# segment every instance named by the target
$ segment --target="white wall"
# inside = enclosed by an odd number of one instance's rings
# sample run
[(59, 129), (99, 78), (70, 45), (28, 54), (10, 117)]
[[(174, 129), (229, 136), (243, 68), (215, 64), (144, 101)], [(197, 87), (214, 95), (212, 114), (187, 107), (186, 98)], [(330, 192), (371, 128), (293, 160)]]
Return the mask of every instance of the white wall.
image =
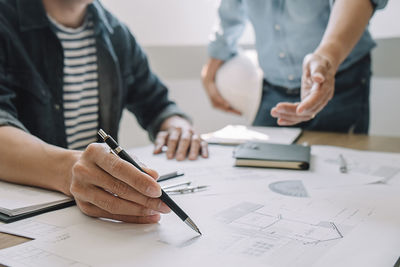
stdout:
[[(215, 0), (129, 0), (102, 0), (103, 4), (129, 26), (131, 30), (145, 49), (155, 47), (184, 47), (203, 46), (205, 51), (209, 33), (216, 20), (216, 10), (219, 1)], [(171, 96), (195, 121), (197, 129), (201, 132), (207, 132), (218, 128), (228, 123), (244, 123), (244, 119), (219, 112), (212, 109), (202, 87), (198, 76), (176, 79), (167, 75), (160, 75), (169, 87)], [(400, 77), (382, 77), (378, 75), (372, 80), (371, 103), (371, 122), (370, 135), (400, 136), (400, 125), (398, 117), (400, 113), (400, 106), (397, 102), (400, 98)], [(376, 13), (370, 24), (370, 30), (375, 38), (387, 38), (400, 37), (400, 0), (390, 0), (387, 8)], [(121, 127), (120, 140), (123, 145), (132, 146), (148, 144), (147, 134), (140, 129), (132, 115), (125, 112)], [(167, 73), (171, 68), (171, 61), (156, 53), (153, 58), (150, 52), (150, 62), (156, 63), (155, 72), (160, 73)], [(200, 69), (206, 58), (197, 57), (195, 63), (191, 57), (186, 59), (188, 65), (194, 66), (195, 71), (200, 73)], [(242, 44), (252, 44), (254, 39), (252, 28), (248, 27), (241, 41)], [(399, 68), (399, 63), (388, 60), (387, 67)], [(399, 53), (400, 48), (385, 52), (383, 53)]]
[[(217, 0), (147, 0), (102, 0), (102, 3), (122, 21), (126, 23), (138, 39), (143, 46), (172, 45), (195, 45), (206, 44), (209, 33), (216, 20), (216, 11), (219, 1)], [(370, 30), (374, 38), (383, 38), (400, 37), (400, 0), (389, 0), (387, 7), (383, 10), (377, 11), (371, 21), (370, 26)], [(253, 43), (254, 37), (251, 27), (247, 27), (242, 39), (242, 43)]]
[(389, 0), (388, 4), (384, 10), (380, 10), (376, 12), (371, 21), (370, 26), (370, 30), (374, 38), (380, 38), (378, 39), (387, 38), (400, 37), (400, 0)]
[(372, 135), (393, 136), (400, 136), (400, 104), (400, 78), (373, 78), (372, 83), (372, 88), (370, 97), (371, 99), (371, 125), (370, 132)]
[[(203, 133), (210, 132), (223, 127), (228, 123), (235, 124), (245, 124), (246, 122), (243, 118), (235, 115), (230, 115), (224, 112), (219, 111), (212, 108), (199, 80), (171, 80), (166, 83), (170, 89), (170, 95), (172, 100), (176, 101), (183, 110), (188, 113), (195, 122), (195, 128)], [(121, 124), (120, 141), (121, 144), (127, 147), (138, 146), (146, 144), (150, 144), (146, 133), (138, 126), (134, 117), (130, 113), (125, 111), (124, 113), (124, 117)]]
[[(197, 45), (206, 45), (210, 31), (216, 21), (217, 9), (219, 2), (218, 0), (123, 0), (102, 0), (103, 5), (106, 7), (122, 21), (127, 24), (136, 37), (143, 46), (174, 46)], [(249, 26), (242, 39), (242, 43), (252, 43), (254, 39), (252, 29)]]

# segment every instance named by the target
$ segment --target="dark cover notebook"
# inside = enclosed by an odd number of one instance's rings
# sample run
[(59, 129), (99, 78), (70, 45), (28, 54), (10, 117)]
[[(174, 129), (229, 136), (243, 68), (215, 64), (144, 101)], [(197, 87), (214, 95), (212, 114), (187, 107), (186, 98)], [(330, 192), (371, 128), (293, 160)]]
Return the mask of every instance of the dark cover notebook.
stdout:
[(291, 144), (291, 145), (263, 143), (259, 142), (247, 142), (236, 147), (234, 152), (235, 164), (237, 166), (262, 167), (277, 168), (291, 169), (308, 170), (310, 165), (310, 147), (306, 146)]

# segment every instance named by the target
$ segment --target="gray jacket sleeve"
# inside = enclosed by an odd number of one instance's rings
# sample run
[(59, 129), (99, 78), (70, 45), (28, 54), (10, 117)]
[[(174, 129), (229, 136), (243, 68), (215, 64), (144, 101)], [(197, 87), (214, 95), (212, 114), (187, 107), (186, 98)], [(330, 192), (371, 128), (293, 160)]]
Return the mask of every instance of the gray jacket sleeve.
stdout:
[(135, 39), (125, 27), (125, 29), (129, 38), (129, 44), (130, 70), (132, 77), (131, 81), (127, 85), (126, 104), (126, 108), (133, 113), (141, 126), (148, 131), (149, 136), (151, 140), (154, 140), (158, 131), (163, 121), (169, 117), (176, 115), (183, 117), (190, 121), (189, 116), (184, 113), (174, 102), (169, 99), (168, 94), (168, 89), (151, 70), (146, 56), (142, 49)]
[(0, 126), (3, 126), (7, 125), (16, 127), (28, 132), (24, 125), (18, 120), (18, 113), (15, 104), (16, 93), (11, 89), (10, 83), (10, 81), (7, 76), (6, 70), (5, 57), (4, 53), (5, 53), (4, 46), (3, 48), (4, 42), (0, 39)]

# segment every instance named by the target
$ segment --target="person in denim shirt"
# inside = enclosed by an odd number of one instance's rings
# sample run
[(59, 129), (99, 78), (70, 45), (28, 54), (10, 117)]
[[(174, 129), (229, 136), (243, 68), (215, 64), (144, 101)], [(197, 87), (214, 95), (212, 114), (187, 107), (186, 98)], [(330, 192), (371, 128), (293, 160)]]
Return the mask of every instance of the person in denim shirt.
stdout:
[(241, 113), (231, 107), (229, 103), (221, 97), (215, 84), (215, 74), (222, 64), (238, 53), (238, 41), (248, 19), (254, 28), (259, 63), (264, 75), (263, 94), (258, 113), (253, 124), (263, 126), (299, 126), (305, 129), (329, 131), (367, 133), (369, 125), (369, 87), (371, 72), (370, 51), (375, 45), (366, 27), (375, 10), (385, 7), (388, 0), (321, 0), (317, 1), (309, 0), (222, 0), (219, 9), (219, 22), (211, 37), (211, 41), (208, 48), (210, 59), (202, 71), (203, 84), (214, 107), (233, 113)]
[(147, 175), (141, 172), (130, 164), (111, 154), (105, 146), (95, 143), (91, 144), (83, 151), (68, 149), (66, 137), (66, 128), (63, 110), (63, 90), (65, 82), (63, 58), (64, 47), (52, 27), (56, 23), (67, 29), (75, 29), (84, 24), (86, 15), (90, 14), (92, 28), (91, 41), (95, 40), (97, 61), (98, 91), (98, 127), (117, 138), (120, 119), (124, 108), (135, 114), (141, 126), (148, 131), (151, 139), (155, 141), (154, 153), (161, 153), (163, 145), (167, 147), (167, 157), (182, 160), (187, 157), (193, 160), (199, 156), (208, 157), (207, 144), (203, 142), (195, 132), (188, 118), (168, 97), (168, 90), (150, 70), (145, 54), (125, 25), (104, 9), (98, 1), (86, 0), (0, 0), (0, 179), (11, 182), (36, 186), (56, 190), (73, 197), (81, 210), (88, 215), (138, 223), (154, 223), (160, 219), (160, 213), (170, 212), (169, 208), (158, 198), (161, 194), (161, 189), (156, 181), (158, 174), (153, 170), (145, 168)]

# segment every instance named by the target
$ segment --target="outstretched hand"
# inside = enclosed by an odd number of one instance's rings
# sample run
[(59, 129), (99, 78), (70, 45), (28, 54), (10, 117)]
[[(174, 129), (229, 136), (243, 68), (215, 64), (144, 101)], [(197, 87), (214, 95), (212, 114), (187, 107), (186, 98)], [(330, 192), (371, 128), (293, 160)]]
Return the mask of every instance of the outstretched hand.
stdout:
[(332, 98), (334, 94), (336, 69), (333, 65), (330, 59), (317, 53), (313, 53), (306, 56), (303, 63), (303, 71), (301, 87), (301, 102), (292, 103), (286, 102), (278, 103), (275, 107), (271, 109), (271, 116), (278, 119), (277, 124), (284, 126), (293, 125), (313, 119), (327, 104)]

